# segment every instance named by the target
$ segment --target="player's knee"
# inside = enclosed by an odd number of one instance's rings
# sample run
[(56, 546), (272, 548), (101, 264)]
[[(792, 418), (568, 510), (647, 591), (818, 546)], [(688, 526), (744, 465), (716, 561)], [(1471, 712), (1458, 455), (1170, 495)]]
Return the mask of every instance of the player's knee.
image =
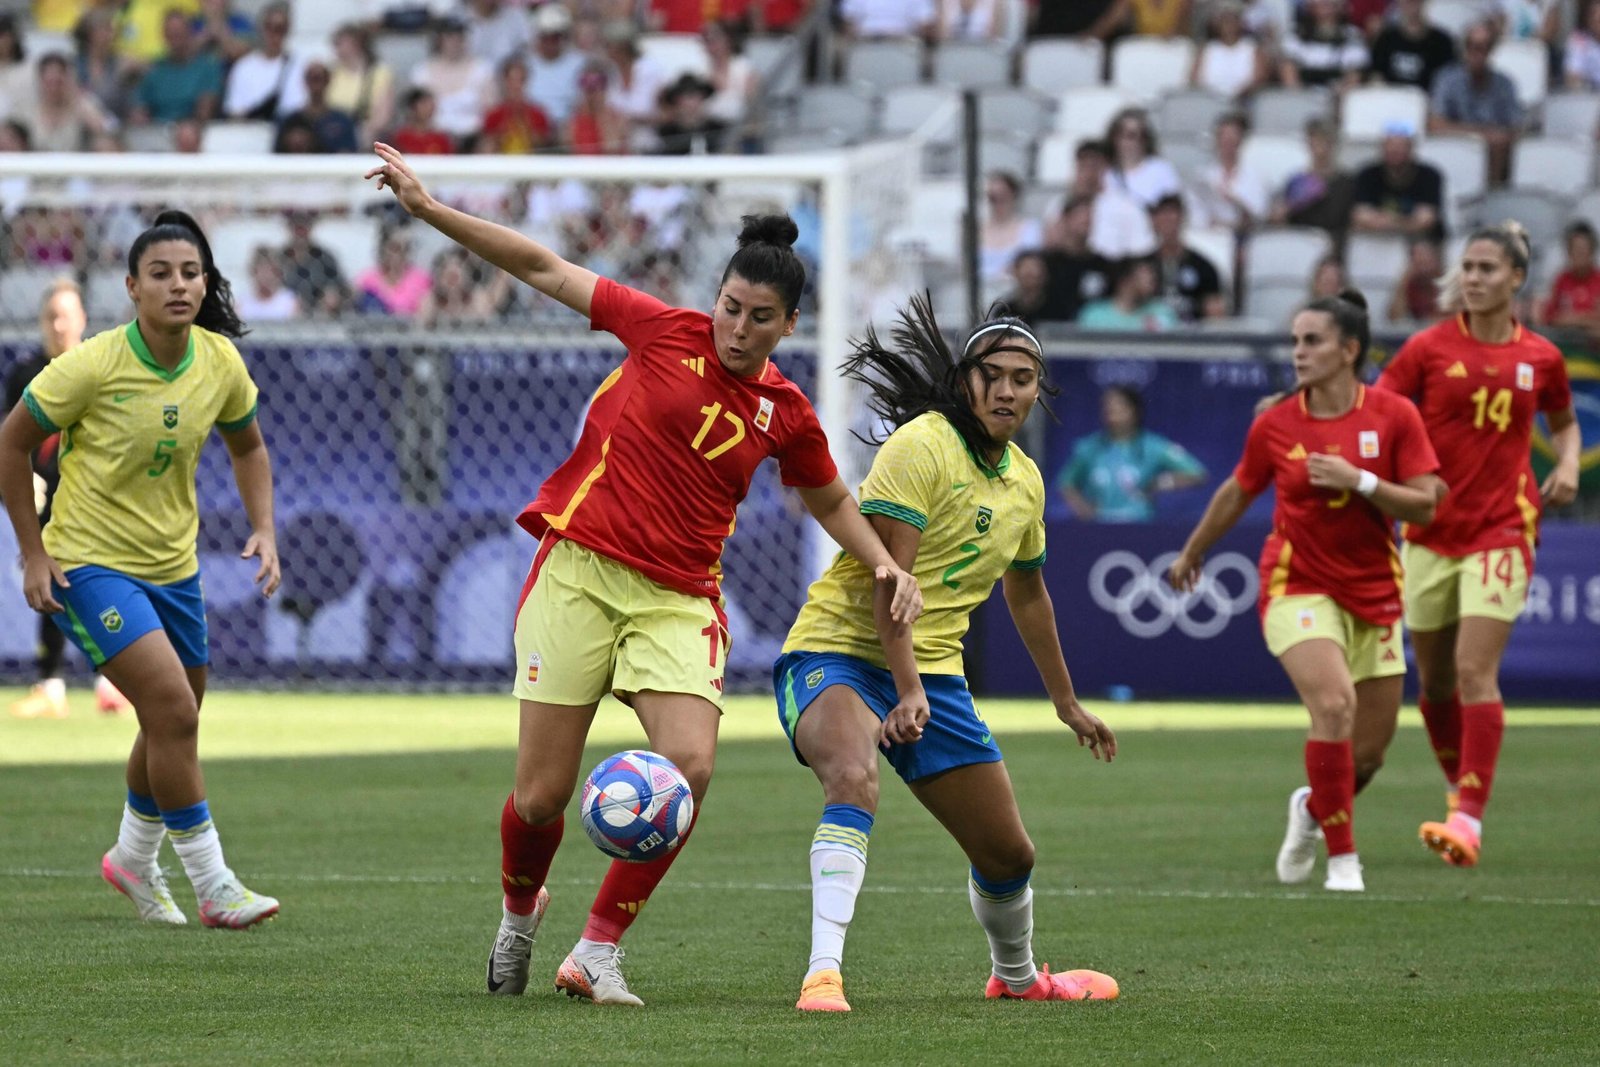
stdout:
[(134, 703), (139, 712), (140, 728), (149, 740), (157, 742), (190, 742), (198, 735), (199, 705), (186, 681), (180, 680), (176, 684), (153, 687), (141, 693)]
[(1353, 687), (1346, 686), (1325, 689), (1313, 695), (1306, 703), (1314, 724), (1324, 737), (1348, 738), (1352, 732), (1357, 702)]
[(714, 765), (714, 756), (711, 752), (674, 756), (673, 760), (690, 786), (690, 790), (697, 802), (704, 799), (711, 779)]
[(513, 806), (520, 820), (532, 826), (549, 825), (561, 817), (572, 794), (572, 789), (560, 790), (539, 784), (526, 787), (518, 785), (513, 794)]
[(1025, 834), (1016, 840), (993, 842), (981, 864), (974, 864), (984, 878), (992, 882), (1010, 882), (1030, 874), (1035, 864), (1035, 848), (1030, 839)]
[(1463, 703), (1469, 704), (1486, 702), (1498, 699), (1499, 695), (1496, 665), (1464, 658), (1456, 662), (1456, 673), (1458, 680), (1458, 687)]
[(833, 762), (819, 774), (824, 793), (826, 804), (848, 804), (875, 812), (878, 799), (878, 785), (877, 766), (874, 754), (873, 761), (865, 763), (852, 760)]

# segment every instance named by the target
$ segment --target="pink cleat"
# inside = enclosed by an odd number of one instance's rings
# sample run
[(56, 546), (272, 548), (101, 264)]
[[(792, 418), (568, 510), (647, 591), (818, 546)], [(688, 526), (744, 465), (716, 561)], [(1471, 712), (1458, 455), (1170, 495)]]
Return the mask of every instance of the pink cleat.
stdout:
[(1057, 1000), (1113, 1000), (1119, 996), (1119, 984), (1110, 976), (1093, 970), (1079, 969), (1052, 975), (1047, 964), (1040, 967), (1035, 985), (1022, 994), (1015, 993), (998, 977), (991, 975), (986, 987), (985, 996), (990, 999)]
[(1459, 812), (1453, 812), (1444, 823), (1424, 822), (1419, 829), (1419, 836), (1425, 846), (1439, 854), (1444, 861), (1454, 866), (1469, 867), (1477, 865), (1481, 848), (1481, 837)]

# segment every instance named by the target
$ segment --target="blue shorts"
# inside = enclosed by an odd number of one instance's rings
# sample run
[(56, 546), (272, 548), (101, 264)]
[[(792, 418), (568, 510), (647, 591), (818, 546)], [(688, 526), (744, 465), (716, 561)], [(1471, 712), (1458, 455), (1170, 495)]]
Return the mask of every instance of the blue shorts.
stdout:
[(199, 574), (173, 584), (157, 585), (102, 566), (86, 565), (65, 572), (71, 588), (53, 585), (53, 595), (66, 609), (50, 618), (98, 668), (139, 638), (155, 630), (165, 630), (184, 666), (189, 668), (206, 666), (209, 662), (207, 621)]
[[(964, 676), (923, 674), (922, 679), (932, 713), (919, 742), (886, 745), (884, 754), (901, 778), (909, 783), (962, 766), (1001, 761), (1003, 755), (974, 704)], [(774, 683), (780, 721), (793, 747), (798, 721), (810, 703), (830, 687), (841, 684), (853, 690), (882, 721), (897, 704), (897, 691), (890, 672), (851, 655), (797, 651), (784, 654), (774, 663)], [(806, 764), (796, 748), (796, 759)]]

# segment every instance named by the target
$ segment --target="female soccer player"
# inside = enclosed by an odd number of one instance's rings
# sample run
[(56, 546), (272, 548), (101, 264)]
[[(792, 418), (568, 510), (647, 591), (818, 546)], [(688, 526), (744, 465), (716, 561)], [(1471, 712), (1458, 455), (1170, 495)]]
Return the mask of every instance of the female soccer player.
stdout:
[(1117, 745), (1112, 731), (1079, 705), (1060, 648), (1052, 605), (1043, 581), (1045, 489), (1036, 465), (1012, 442), (1042, 391), (1042, 346), (1018, 318), (993, 318), (971, 333), (957, 360), (949, 351), (925, 296), (913, 299), (893, 335), (897, 350), (885, 348), (870, 328), (846, 367), (872, 393), (871, 408), (897, 427), (882, 445), (861, 488), (862, 508), (900, 566), (917, 575), (930, 610), (916, 627), (887, 625), (893, 639), (879, 643), (874, 631), (886, 623), (860, 562), (840, 557), (812, 587), (773, 671), (780, 720), (800, 761), (812, 768), (824, 790), (824, 811), (812, 841), (812, 955), (797, 1007), (805, 1011), (848, 1011), (840, 970), (845, 937), (865, 875), (868, 842), (877, 803), (879, 746), (918, 800), (944, 825), (970, 859), (969, 900), (990, 944), (993, 965), (985, 996), (1029, 1000), (1112, 999), (1118, 983), (1100, 972), (1036, 969), (1031, 946), (1033, 846), (1021, 822), (1007, 770), (963, 678), (961, 641), (973, 611), (1002, 578), (1007, 604), (1060, 718), (1098, 758), (1113, 759)]
[(1270, 484), (1277, 490), (1272, 530), (1260, 556), (1260, 611), (1268, 649), (1278, 658), (1311, 716), (1304, 757), (1308, 783), (1290, 796), (1288, 830), (1277, 860), (1277, 875), (1283, 883), (1301, 883), (1312, 873), (1319, 837), (1326, 841), (1328, 862), (1325, 889), (1362, 892), (1364, 882), (1353, 833), (1353, 797), (1376, 771), (1395, 729), (1405, 672), (1401, 630), (1401, 583), (1391, 521), (1430, 522), (1442, 484), (1435, 473), (1439, 465), (1415, 407), (1401, 397), (1365, 387), (1359, 377), (1371, 339), (1365, 299), (1351, 289), (1339, 297), (1314, 300), (1291, 323), (1297, 391), (1257, 416), (1248, 431), (1242, 460), (1220, 487), (1168, 573), (1173, 587), (1189, 592), (1200, 582), (1204, 556)]
[[(1412, 635), (1421, 688), (1420, 706), (1434, 751), (1447, 779), (1452, 810), (1445, 821), (1421, 824), (1420, 838), (1450, 864), (1470, 867), (1479, 861), (1483, 815), (1494, 776), (1504, 725), (1504, 708), (1498, 682), (1499, 665), (1513, 626), (1525, 603), (1542, 503), (1565, 505), (1576, 495), (1581, 441), (1562, 353), (1513, 317), (1512, 302), (1525, 280), (1532, 250), (1520, 224), (1509, 222), (1473, 232), (1441, 295), (1441, 306), (1458, 314), (1412, 337), (1384, 370), (1376, 386), (1416, 400), (1451, 491), (1431, 525), (1404, 529), (1405, 616)], [(1530, 463), (1531, 434), (1537, 412), (1545, 413), (1557, 461), (1542, 486), (1536, 486)]]
[[(201, 447), (215, 426), (223, 434), (252, 531), (241, 556), (260, 558), (256, 579), (269, 597), (279, 584), (269, 455), (255, 419), (257, 390), (232, 340), (244, 332), (204, 235), (189, 214), (166, 210), (135, 240), (129, 252), (127, 289), (137, 311), (134, 322), (91, 338), (55, 359), (34, 379), (0, 429), (0, 491), (22, 552), (27, 603), (51, 618), (132, 703), (140, 725), (126, 771), (127, 801), (118, 842), (102, 859), (103, 878), (134, 901), (143, 920), (186, 923), (155, 861), (164, 832), (169, 834), (196, 894), (203, 925), (243, 929), (278, 913), (278, 900), (248, 891), (226, 864), (207, 802), (197, 751), (198, 712), (207, 681), (207, 630), (196, 548), (195, 472)], [(29, 456), (49, 434), (64, 434), (59, 485), (43, 535), (32, 502)]]
[[(39, 354), (14, 366), (6, 381), (6, 407), (8, 411), (20, 403), (24, 389), (50, 361), (81, 342), (87, 322), (80, 289), (75, 281), (65, 276), (52, 282), (41, 299), (40, 316), (41, 349)], [(11, 706), (11, 713), (19, 718), (66, 717), (68, 710), (62, 664), (66, 636), (46, 617), (39, 617), (38, 682), (26, 697)], [(60, 436), (52, 434), (33, 457), (35, 504), (41, 526), (49, 521), (51, 500), (59, 480)], [(115, 714), (129, 707), (126, 700), (102, 674), (96, 681), (97, 704), (102, 712)]]
[[(720, 554), (757, 465), (771, 455), (823, 529), (892, 588), (892, 615), (909, 625), (922, 608), (916, 584), (892, 559), (841, 482), (811, 404), (768, 358), (795, 326), (805, 270), (792, 249), (797, 227), (785, 216), (749, 217), (719, 285), (712, 314), (674, 307), (573, 264), (520, 234), (435, 202), (396, 150), (378, 142), (381, 164), (366, 175), (391, 189), (405, 210), (502, 270), (564, 304), (622, 340), (629, 354), (593, 396), (575, 452), (549, 477), (518, 522), (541, 541), (523, 590), (515, 631), (520, 730), (515, 786), (501, 813), (503, 916), (487, 965), (489, 992), (520, 995), (527, 986), (533, 938), (548, 902), (544, 882), (563, 832), (562, 814), (577, 782), (585, 739), (601, 698), (610, 691), (633, 708), (655, 749), (684, 771), (699, 808), (712, 772), (729, 635), (719, 604)], [(682, 848), (649, 863), (614, 862), (601, 886), (582, 937), (558, 970), (555, 988), (601, 1003), (639, 1005), (618, 968), (618, 942)]]

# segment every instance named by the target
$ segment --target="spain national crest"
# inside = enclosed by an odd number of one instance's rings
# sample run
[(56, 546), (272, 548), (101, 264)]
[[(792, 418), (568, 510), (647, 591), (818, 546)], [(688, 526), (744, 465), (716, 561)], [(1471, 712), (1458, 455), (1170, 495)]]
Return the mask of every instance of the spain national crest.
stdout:
[(167, 405), (163, 407), (163, 423), (166, 428), (170, 429), (175, 428), (178, 422), (178, 407), (175, 405)]
[(114, 634), (120, 632), (124, 624), (119, 611), (114, 605), (104, 609), (99, 615), (99, 619), (107, 632)]
[(979, 506), (977, 512), (975, 527), (978, 534), (985, 534), (989, 531), (992, 521), (993, 515), (992, 511), (989, 507)]

